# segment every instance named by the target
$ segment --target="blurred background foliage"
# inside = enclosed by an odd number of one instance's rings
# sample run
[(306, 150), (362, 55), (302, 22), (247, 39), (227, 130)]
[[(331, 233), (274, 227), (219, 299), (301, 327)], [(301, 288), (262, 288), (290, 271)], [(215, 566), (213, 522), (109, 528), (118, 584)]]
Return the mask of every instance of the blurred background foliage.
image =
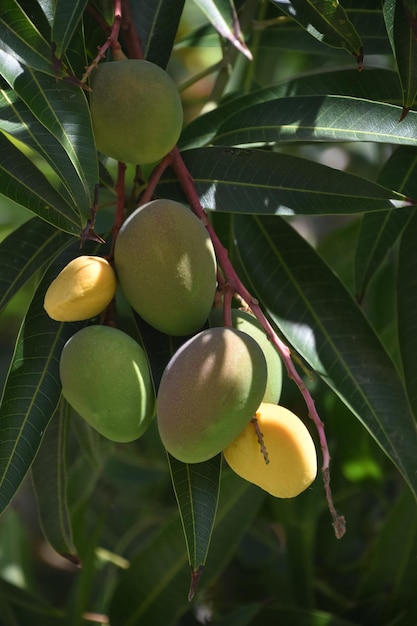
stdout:
[[(109, 623), (195, 626), (206, 623), (231, 626), (282, 624), (286, 626), (408, 626), (417, 623), (416, 583), (417, 525), (415, 501), (401, 475), (360, 422), (323, 382), (307, 380), (325, 426), (332, 458), (331, 486), (337, 507), (346, 517), (348, 531), (341, 541), (335, 539), (320, 482), (292, 501), (272, 499), (224, 470), (219, 515), (201, 584), (194, 602), (187, 603), (189, 576), (186, 552), (165, 456), (154, 423), (146, 437), (124, 447), (109, 445), (76, 418), (61, 417), (68, 435), (68, 488), (73, 539), (83, 568), (59, 555), (48, 545), (40, 526), (32, 482), (51, 480), (46, 464), (25, 480), (17, 496), (0, 519), (0, 625)], [(324, 46), (269, 2), (251, 2), (253, 15), (246, 42), (253, 55), (253, 62), (229, 46), (229, 67), (209, 70), (223, 59), (225, 42), (212, 28), (198, 3), (187, 0), (168, 67), (181, 90), (187, 125), (215, 104), (218, 92), (226, 99), (232, 94), (245, 93), (306, 73), (319, 73), (324, 69), (355, 69), (355, 58), (342, 50)], [(294, 216), (289, 221), (314, 247), (350, 291), (355, 294), (354, 259), (361, 217), (357, 215)], [(285, 144), (285, 152), (374, 180), (394, 150), (392, 144), (354, 142)], [(398, 360), (395, 290), (398, 247), (393, 247), (370, 283), (363, 307), (393, 359)], [(16, 337), (40, 276), (35, 276), (14, 297), (0, 316), (0, 385), (4, 385)], [(365, 68), (395, 69), (396, 65), (384, 28), (380, 2), (358, 3), (372, 12), (374, 40), (365, 56)], [(0, 196), (0, 241), (32, 216), (29, 211)], [(285, 380), (282, 402), (307, 420), (305, 405), (293, 382)], [(111, 225), (115, 191), (109, 186), (101, 195), (100, 225)], [(134, 324), (121, 300), (120, 309), (126, 328)], [(212, 220), (222, 234), (223, 215), (215, 214)], [(108, 171), (115, 176), (116, 163), (107, 163)], [(128, 169), (127, 180), (133, 180), (133, 171)], [(354, 0), (342, 4), (355, 7)]]

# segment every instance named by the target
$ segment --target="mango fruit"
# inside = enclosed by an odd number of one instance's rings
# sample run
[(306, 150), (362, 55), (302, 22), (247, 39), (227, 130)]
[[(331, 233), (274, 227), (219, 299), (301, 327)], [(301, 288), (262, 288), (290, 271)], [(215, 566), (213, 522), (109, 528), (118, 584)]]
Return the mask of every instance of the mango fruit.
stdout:
[(107, 260), (101, 257), (84, 255), (77, 257), (67, 264), (50, 285), (45, 294), (44, 301), (44, 307), (49, 316), (56, 321), (66, 322), (87, 320), (99, 314), (109, 305), (115, 294), (117, 286), (117, 280), (115, 272)]
[[(262, 401), (277, 404), (281, 395), (283, 374), (282, 369), (282, 362), (279, 353), (273, 345), (268, 339), (262, 327), (255, 316), (248, 312), (238, 309), (232, 309), (232, 321), (233, 327), (248, 334), (258, 343), (262, 350), (266, 359), (268, 374), (265, 394)], [(209, 317), (210, 327), (223, 326), (223, 308), (219, 307), (212, 310)]]
[(177, 459), (186, 463), (204, 462), (219, 453), (236, 438), (252, 418), (265, 392), (267, 373), (265, 358), (259, 346), (250, 336), (235, 329), (218, 327), (202, 331), (184, 343), (172, 357), (163, 373), (157, 395), (157, 423), (162, 442), (168, 452)]
[(127, 442), (135, 440), (145, 432), (155, 413), (155, 395), (145, 352), (135, 340), (121, 330), (109, 326), (94, 325), (88, 326), (74, 334), (65, 344), (60, 357), (60, 374), (63, 395), (74, 410), (102, 435), (115, 442)]
[[(309, 487), (315, 479), (317, 474), (317, 459), (315, 446), (312, 438), (306, 426), (293, 412), (282, 406), (269, 403), (261, 403), (255, 415), (257, 430), (253, 421), (248, 424), (235, 440), (224, 449), (223, 454), (228, 464), (238, 475), (276, 497), (283, 498), (293, 498)], [(259, 433), (261, 433), (263, 448), (259, 440)]]
[(132, 308), (151, 325), (165, 333), (178, 336), (191, 334), (199, 330), (207, 319), (212, 306), (216, 287), (216, 259), (214, 249), (207, 231), (201, 221), (186, 206), (168, 199), (158, 199), (150, 202), (136, 209), (123, 223), (115, 243), (114, 256), (115, 268), (122, 291)]
[(119, 161), (136, 164), (146, 164), (161, 160), (177, 143), (182, 128), (183, 118), (182, 103), (175, 83), (162, 68), (146, 60), (126, 59), (100, 63), (92, 73), (91, 80), (90, 109), (93, 129), (97, 150)]

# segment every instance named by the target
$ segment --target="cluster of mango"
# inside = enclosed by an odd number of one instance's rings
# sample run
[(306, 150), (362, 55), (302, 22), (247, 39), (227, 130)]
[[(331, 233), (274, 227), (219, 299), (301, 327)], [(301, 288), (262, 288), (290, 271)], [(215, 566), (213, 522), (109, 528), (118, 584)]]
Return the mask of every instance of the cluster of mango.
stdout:
[[(96, 256), (80, 256), (69, 263), (51, 284), (45, 296), (44, 306), (51, 318), (61, 322), (90, 320), (90, 324), (74, 334), (64, 346), (60, 361), (60, 374), (64, 397), (79, 415), (104, 436), (116, 442), (132, 441), (144, 434), (155, 415), (162, 443), (172, 456), (186, 463), (203, 462), (222, 452), (229, 465), (236, 473), (278, 497), (293, 497), (308, 487), (316, 477), (317, 465), (315, 446), (307, 428), (295, 414), (278, 404), (281, 395), (282, 369), (281, 359), (254, 316), (241, 310), (233, 310), (233, 327), (223, 325), (223, 309), (213, 309), (217, 282), (217, 259), (208, 231), (198, 217), (186, 206), (168, 199), (158, 199), (140, 206), (123, 223), (114, 244), (114, 268), (106, 259)], [(92, 121), (98, 150), (124, 162), (148, 163), (162, 158), (176, 144), (182, 123), (180, 100), (173, 82), (161, 69), (148, 62), (124, 60), (101, 64), (93, 73), (91, 104)], [(156, 394), (146, 354), (138, 342), (121, 330), (92, 321), (108, 307), (115, 295), (118, 284), (130, 306), (147, 322), (166, 335), (188, 337), (166, 365)]]

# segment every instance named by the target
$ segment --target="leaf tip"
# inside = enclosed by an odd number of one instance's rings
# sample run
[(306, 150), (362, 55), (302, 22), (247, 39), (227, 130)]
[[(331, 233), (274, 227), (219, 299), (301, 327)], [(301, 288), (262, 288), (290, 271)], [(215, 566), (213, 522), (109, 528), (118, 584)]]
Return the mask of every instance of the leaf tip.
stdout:
[(202, 574), (204, 567), (203, 565), (199, 565), (197, 569), (192, 568), (191, 566), (191, 581), (188, 596), (188, 601), (190, 602), (194, 597), (195, 593), (196, 593), (200, 578)]

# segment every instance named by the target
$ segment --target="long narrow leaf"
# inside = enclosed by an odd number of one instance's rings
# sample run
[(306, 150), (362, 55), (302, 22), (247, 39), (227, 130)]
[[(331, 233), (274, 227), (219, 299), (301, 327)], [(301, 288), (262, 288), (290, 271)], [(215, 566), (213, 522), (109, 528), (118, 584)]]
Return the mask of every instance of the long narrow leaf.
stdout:
[(216, 514), (219, 495), (221, 466), (221, 454), (203, 463), (189, 464), (182, 463), (170, 455), (168, 455), (172, 481), (181, 517), (192, 575), (189, 597), (193, 596), (206, 561)]
[(0, 243), (0, 266), (2, 270), (0, 277), (0, 313), (18, 290), (58, 253), (62, 246), (68, 243), (70, 239), (68, 235), (50, 225), (38, 218), (32, 218), (14, 231)]
[(417, 112), (410, 112), (407, 118), (400, 123), (401, 111), (398, 107), (388, 104), (343, 96), (318, 96), (314, 95), (278, 99), (248, 107), (228, 119), (218, 130), (213, 143), (219, 145), (232, 145), (256, 143), (271, 143), (293, 141), (365, 141), (407, 145), (417, 145), (417, 139), (415, 131), (417, 120)]
[(236, 11), (233, 0), (194, 0), (195, 2), (207, 17), (213, 26), (223, 38), (230, 41), (234, 46), (248, 58), (252, 59), (251, 53), (244, 41), (243, 36), (240, 29)]
[[(192, 150), (183, 153), (184, 160), (193, 178), (202, 203), (205, 208), (222, 212), (279, 215), (303, 215), (350, 214), (386, 210), (410, 205), (404, 196), (363, 178), (327, 167), (318, 163), (290, 155), (260, 150), (212, 147)], [(161, 195), (169, 195), (182, 200), (183, 196), (176, 179), (171, 172), (166, 172), (157, 188)]]
[(393, 364), (375, 333), (358, 306), (344, 286), (299, 234), (281, 218), (235, 216), (235, 233), (239, 255), (258, 297), (282, 332), (315, 372), (331, 387), (364, 425), (400, 471), (413, 492), (417, 497), (417, 432), (402, 382)]
[[(364, 215), (361, 222), (361, 226), (355, 253), (355, 278), (357, 294), (362, 298), (369, 283), (381, 265), (385, 261), (390, 250), (400, 236), (414, 211), (414, 207), (400, 211), (387, 211)], [(384, 165), (378, 177), (380, 183), (396, 189), (412, 197), (417, 197), (417, 151), (414, 147), (399, 146)]]
[(2, 182), (2, 194), (28, 209), (46, 221), (58, 228), (71, 234), (78, 235), (82, 229), (83, 223), (77, 208), (67, 203), (66, 199), (55, 189), (47, 178), (36, 166), (31, 159), (20, 150), (0, 132), (0, 170)]
[(54, 19), (52, 28), (51, 41), (55, 44), (56, 48), (54, 52), (57, 58), (61, 59), (65, 52), (83, 15), (88, 0), (79, 0), (69, 3), (64, 0), (57, 0), (55, 3)]
[(300, 24), (312, 35), (322, 42), (328, 45), (340, 48), (344, 48), (360, 60), (362, 55), (362, 41), (356, 30), (350, 21), (347, 14), (341, 4), (332, 0), (269, 0), (274, 4), (282, 11), (290, 17), (294, 19)]
[(57, 412), (52, 419), (43, 438), (41, 448), (32, 466), (32, 476), (38, 508), (40, 524), (45, 537), (54, 550), (72, 562), (79, 563), (76, 549), (73, 541), (71, 523), (67, 503), (66, 448), (68, 419), (67, 404), (61, 401)]
[[(58, 373), (59, 359), (63, 345), (79, 326), (74, 324), (53, 322), (43, 310), (43, 300), (46, 289), (57, 273), (57, 267), (52, 263), (35, 294), (20, 331), (0, 405), (0, 511), (4, 510), (11, 501), (32, 464), (50, 420), (56, 409), (61, 393), (61, 386)], [(74, 251), (67, 257), (72, 258)]]
[(82, 89), (27, 67), (23, 67), (17, 60), (10, 56), (9, 61), (3, 69), (3, 76), (32, 113), (63, 147), (83, 186), (84, 194), (83, 202), (78, 208), (80, 215), (84, 220), (88, 219), (94, 196), (94, 188), (98, 181), (98, 163), (89, 110), (85, 96)]

